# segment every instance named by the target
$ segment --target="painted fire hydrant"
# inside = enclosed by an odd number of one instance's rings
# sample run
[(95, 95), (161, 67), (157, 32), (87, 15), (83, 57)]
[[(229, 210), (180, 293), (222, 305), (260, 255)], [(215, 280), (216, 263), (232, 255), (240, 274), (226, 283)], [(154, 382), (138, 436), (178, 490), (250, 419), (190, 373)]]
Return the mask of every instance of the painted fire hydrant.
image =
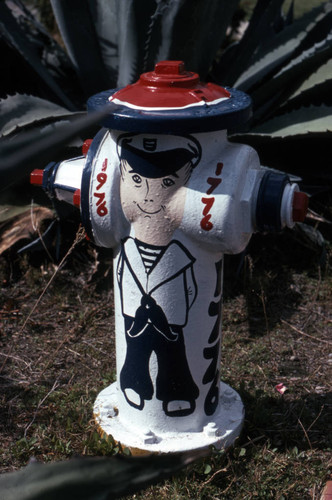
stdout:
[(141, 75), (139, 81), (122, 89), (102, 92), (88, 100), (88, 110), (99, 110), (108, 102), (109, 112), (95, 138), (85, 143), (83, 156), (46, 167), (32, 173), (31, 182), (42, 185), (50, 195), (78, 206), (88, 235), (95, 244), (114, 249), (114, 278), (117, 381), (99, 393), (94, 406), (94, 416), (101, 432), (133, 450), (145, 452), (177, 452), (213, 446), (220, 448), (229, 446), (240, 433), (244, 414), (241, 398), (232, 388), (220, 381), (220, 361), (223, 255), (239, 253), (244, 250), (253, 232), (277, 230), (305, 219), (307, 196), (284, 175), (262, 168), (256, 153), (251, 147), (227, 142), (227, 130), (235, 128), (250, 118), (250, 98), (242, 92), (200, 82), (197, 74), (186, 71), (182, 61), (164, 61), (157, 64), (154, 71)]

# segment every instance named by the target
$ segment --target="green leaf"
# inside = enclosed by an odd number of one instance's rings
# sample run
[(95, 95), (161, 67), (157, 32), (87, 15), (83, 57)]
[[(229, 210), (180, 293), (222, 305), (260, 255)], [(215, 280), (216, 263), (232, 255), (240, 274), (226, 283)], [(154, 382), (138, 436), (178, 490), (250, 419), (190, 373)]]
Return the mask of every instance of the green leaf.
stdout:
[[(243, 71), (251, 65), (251, 59), (257, 49), (262, 43), (266, 43), (275, 34), (274, 23), (279, 13), (284, 0), (258, 0), (256, 5), (248, 27), (245, 32), (241, 40), (237, 45), (232, 58), (224, 72), (219, 73), (224, 85), (233, 85), (239, 78)], [(221, 56), (219, 66), (223, 66), (223, 59)]]
[(323, 106), (316, 106), (304, 107), (275, 117), (257, 126), (252, 128), (248, 135), (266, 135), (272, 137), (284, 137), (305, 135), (309, 133), (312, 133), (325, 135), (332, 132), (332, 106)]
[(206, 464), (204, 470), (204, 474), (207, 475), (212, 471), (212, 468), (210, 464)]
[(83, 112), (74, 113), (52, 102), (34, 96), (28, 95), (17, 94), (13, 96), (9, 96), (5, 99), (0, 100), (0, 137), (7, 136), (15, 132), (16, 133), (26, 128), (62, 120), (67, 120), (74, 117), (83, 116)]
[(106, 500), (118, 498), (126, 495), (173, 474), (195, 460), (207, 455), (207, 451), (196, 451), (185, 454), (139, 457), (135, 458), (119, 456), (108, 458), (94, 458), (76, 459), (66, 462), (61, 462), (44, 465), (36, 463), (32, 463), (27, 467), (17, 472), (3, 474), (0, 479), (1, 500), (62, 500)]
[(323, 104), (331, 100), (332, 76), (332, 59), (323, 64), (305, 80), (298, 87), (290, 96), (284, 106), (287, 106), (287, 110), (291, 107), (298, 107), (301, 105), (313, 103), (314, 104), (320, 103)]
[(319, 42), (326, 34), (323, 28), (325, 24), (331, 22), (332, 14), (332, 3), (329, 2), (311, 11), (303, 16), (291, 25), (285, 27), (282, 31), (260, 45), (252, 58), (249, 66), (239, 77), (234, 86), (244, 91), (248, 91), (252, 87), (268, 75), (270, 75), (284, 64), (307, 48), (309, 38), (312, 43)]
[(182, 5), (170, 27), (166, 17), (164, 23), (163, 27), (167, 36), (171, 35), (169, 46), (169, 51), (165, 51), (161, 50), (159, 54), (161, 60), (166, 56), (172, 59), (180, 59), (185, 61), (188, 70), (197, 72), (204, 81), (212, 62), (226, 35), (226, 31), (230, 24), (238, 4), (240, 0), (230, 0), (226, 1), (214, 0), (197, 0), (194, 2), (190, 0), (181, 1)]
[[(73, 103), (63, 91), (61, 87), (57, 83), (51, 74), (42, 62), (41, 58), (31, 40), (25, 33), (20, 24), (18, 23), (6, 2), (0, 2), (0, 28), (1, 38), (3, 38), (9, 46), (13, 47), (23, 58), (35, 73), (35, 78), (43, 82), (49, 90), (65, 107), (71, 110), (75, 110), (75, 106)], [(24, 74), (22, 72), (22, 78), (24, 78)]]
[(117, 23), (116, 10), (119, 3), (114, 0), (110, 0), (106, 3), (102, 0), (91, 1), (87, 0), (68, 0), (64, 2), (60, 0), (51, 0), (52, 7), (63, 39), (71, 59), (79, 76), (81, 84), (88, 96), (106, 89), (115, 87), (118, 67)]
[(267, 81), (250, 94), (254, 102), (255, 116), (255, 121), (261, 120), (270, 113), (279, 108), (288, 98), (291, 93), (307, 79), (310, 74), (315, 71), (332, 56), (332, 33), (327, 39), (315, 45), (301, 54), (284, 67), (272, 78)]

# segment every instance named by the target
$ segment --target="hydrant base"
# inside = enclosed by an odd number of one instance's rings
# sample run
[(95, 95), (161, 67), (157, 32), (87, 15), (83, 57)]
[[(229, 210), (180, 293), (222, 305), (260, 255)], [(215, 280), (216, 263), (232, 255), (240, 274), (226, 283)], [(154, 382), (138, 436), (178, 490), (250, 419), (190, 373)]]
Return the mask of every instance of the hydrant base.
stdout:
[(124, 424), (118, 411), (118, 391), (116, 382), (99, 393), (94, 405), (94, 417), (100, 434), (106, 437), (111, 437), (124, 447), (128, 448), (135, 454), (158, 453), (175, 453), (196, 450), (211, 447), (219, 449), (225, 449), (232, 445), (241, 432), (244, 419), (244, 408), (240, 397), (236, 391), (221, 381), (219, 405), (216, 411), (199, 432), (182, 432), (177, 431), (157, 432), (145, 428), (140, 431)]

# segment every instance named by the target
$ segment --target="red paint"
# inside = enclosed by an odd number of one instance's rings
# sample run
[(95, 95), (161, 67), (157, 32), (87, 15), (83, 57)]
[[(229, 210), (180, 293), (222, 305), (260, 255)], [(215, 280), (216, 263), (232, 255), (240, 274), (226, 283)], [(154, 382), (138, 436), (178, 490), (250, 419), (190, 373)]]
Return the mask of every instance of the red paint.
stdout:
[(204, 209), (203, 210), (203, 215), (206, 216), (210, 211), (214, 203), (215, 199), (214, 197), (210, 198), (202, 198), (201, 201), (206, 205)]
[(82, 149), (82, 153), (86, 158), (89, 149), (93, 140), (94, 139), (87, 139), (83, 142)]
[(208, 216), (203, 217), (203, 218), (200, 223), (201, 228), (206, 231), (210, 231), (213, 227), (213, 225), (211, 221), (210, 222), (211, 216), (211, 214), (206, 215)]
[(106, 205), (106, 201), (103, 201), (103, 203), (97, 207), (97, 214), (102, 217), (103, 216), (107, 215), (108, 211)]
[(102, 172), (105, 172), (107, 168), (108, 161), (107, 158), (105, 158), (102, 165)]
[[(96, 204), (97, 208), (96, 211), (98, 215), (102, 217), (108, 214), (108, 210), (106, 206), (105, 193), (106, 192), (94, 192), (93, 195), (97, 200)], [(99, 191), (104, 185), (107, 181), (107, 175), (105, 172), (107, 169), (108, 162), (107, 158), (105, 158), (102, 164), (102, 171), (97, 174), (96, 179), (98, 183), (96, 187), (96, 191)]]
[(210, 184), (211, 187), (206, 191), (206, 194), (210, 195), (216, 188), (221, 182), (222, 181), (221, 179), (209, 177), (207, 180), (208, 184)]
[[(214, 197), (210, 198), (204, 198), (204, 196), (201, 200), (205, 205), (202, 213), (203, 217), (200, 223), (202, 229), (206, 231), (210, 231), (213, 227), (213, 223), (210, 221), (211, 217), (210, 211), (214, 203), (215, 199)], [(210, 196), (214, 191), (220, 184), (223, 180), (220, 178), (212, 177), (208, 177), (207, 182), (210, 186), (205, 193)], [(216, 167), (215, 174), (220, 177), (223, 167), (223, 162), (218, 162)]]
[(73, 203), (76, 207), (80, 208), (81, 193), (80, 189), (76, 189), (73, 195)]
[(162, 61), (155, 65), (154, 71), (142, 74), (137, 82), (122, 89), (117, 92), (110, 98), (110, 102), (117, 99), (125, 103), (147, 108), (155, 107), (176, 108), (180, 108), (189, 105), (210, 103), (218, 99), (230, 97), (230, 93), (224, 88), (212, 83), (203, 84), (199, 80), (199, 76), (197, 73), (186, 71), (184, 65), (183, 61)]
[(99, 199), (98, 200), (96, 204), (97, 206), (100, 205), (105, 198), (105, 193), (94, 193), (94, 196)]
[(43, 183), (43, 173), (44, 171), (40, 169), (35, 169), (31, 172), (30, 177), (30, 183), (33, 185), (42, 185)]
[(307, 195), (305, 193), (296, 191), (295, 190), (293, 199), (292, 216), (294, 222), (303, 222), (305, 218), (307, 213), (309, 200)]
[(98, 215), (102, 217), (103, 216), (107, 215), (108, 211), (106, 206), (105, 193), (94, 193), (94, 197), (98, 198), (98, 200), (96, 203), (97, 209), (96, 211)]
[(201, 200), (205, 205), (205, 206), (203, 210), (203, 217), (200, 223), (202, 229), (206, 231), (210, 231), (213, 227), (213, 225), (211, 221), (210, 222), (211, 216), (210, 211), (214, 203), (215, 199), (214, 197), (210, 198), (204, 198), (204, 196)]
[(215, 173), (218, 176), (220, 176), (223, 168), (223, 164), (224, 163), (220, 162), (218, 163), (217, 164), (217, 165)]
[(99, 173), (96, 178), (99, 183), (96, 188), (98, 190), (104, 185), (107, 180), (107, 175), (104, 173)]

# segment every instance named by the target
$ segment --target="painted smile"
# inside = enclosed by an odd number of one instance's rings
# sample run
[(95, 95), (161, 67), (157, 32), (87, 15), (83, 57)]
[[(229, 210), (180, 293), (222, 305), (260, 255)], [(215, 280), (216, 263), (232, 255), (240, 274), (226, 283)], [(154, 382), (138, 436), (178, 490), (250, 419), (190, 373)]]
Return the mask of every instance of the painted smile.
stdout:
[(143, 212), (149, 215), (151, 215), (159, 213), (161, 211), (161, 207), (159, 210), (151, 212), (145, 210), (141, 208), (139, 204), (137, 204), (137, 207)]

